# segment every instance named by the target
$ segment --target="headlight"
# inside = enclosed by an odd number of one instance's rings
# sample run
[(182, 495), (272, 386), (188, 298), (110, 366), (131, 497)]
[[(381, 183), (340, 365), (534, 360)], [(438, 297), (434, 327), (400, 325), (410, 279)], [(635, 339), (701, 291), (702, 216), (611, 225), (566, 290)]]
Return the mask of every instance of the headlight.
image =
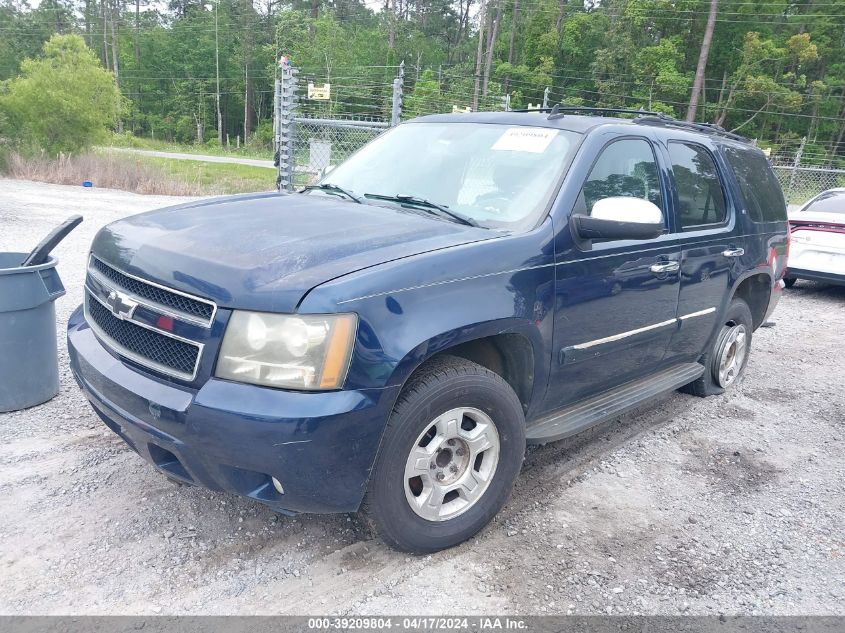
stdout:
[(308, 390), (338, 389), (342, 386), (349, 364), (357, 326), (357, 316), (353, 314), (321, 315), (285, 315), (255, 312), (234, 311), (228, 322), (215, 372), (217, 377), (271, 387)]

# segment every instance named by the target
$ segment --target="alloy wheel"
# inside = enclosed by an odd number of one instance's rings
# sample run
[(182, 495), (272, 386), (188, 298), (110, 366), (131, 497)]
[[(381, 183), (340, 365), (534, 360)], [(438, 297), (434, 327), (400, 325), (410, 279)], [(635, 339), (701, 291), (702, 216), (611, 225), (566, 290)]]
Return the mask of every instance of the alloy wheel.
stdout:
[(747, 353), (747, 330), (743, 324), (729, 325), (727, 330), (723, 330), (721, 343), (719, 347), (719, 353), (717, 357), (717, 366), (716, 379), (719, 386), (723, 388), (727, 388), (736, 381), (741, 372), (745, 362)]
[(414, 443), (407, 458), (404, 475), (404, 487), (406, 499), (415, 513), (426, 520), (436, 522), (449, 520), (467, 511), (480, 500), (493, 478), (499, 460), (500, 444), (499, 434), (493, 421), (486, 413), (474, 408), (456, 408), (445, 412), (430, 422)]

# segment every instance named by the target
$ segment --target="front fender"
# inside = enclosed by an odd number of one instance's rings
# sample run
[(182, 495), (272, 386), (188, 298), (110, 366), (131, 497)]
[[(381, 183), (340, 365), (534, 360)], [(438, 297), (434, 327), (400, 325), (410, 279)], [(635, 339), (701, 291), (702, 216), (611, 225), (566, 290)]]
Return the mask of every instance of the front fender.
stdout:
[(330, 281), (312, 290), (301, 303), (299, 313), (354, 312), (359, 315), (359, 329), (345, 388), (401, 386), (419, 365), (432, 356), (462, 343), (499, 334), (518, 334), (530, 342), (534, 357), (534, 390), (532, 401), (536, 403), (546, 388), (549, 370), (553, 320), (554, 276), (551, 219), (530, 233), (506, 236), (426, 253), (377, 266)]

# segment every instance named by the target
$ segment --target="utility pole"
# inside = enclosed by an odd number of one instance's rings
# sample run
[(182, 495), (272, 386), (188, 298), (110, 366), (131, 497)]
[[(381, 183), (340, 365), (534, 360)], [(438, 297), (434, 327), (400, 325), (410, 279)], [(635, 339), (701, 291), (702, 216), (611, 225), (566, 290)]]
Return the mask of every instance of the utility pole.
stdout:
[(244, 74), (244, 99), (243, 138), (246, 143), (252, 131), (255, 115), (253, 78), (250, 72), (250, 67), (253, 62), (254, 46), (255, 17), (254, 0), (241, 0), (240, 5), (241, 9), (240, 28), (243, 35), (242, 46)]
[(218, 143), (222, 148), (223, 144), (223, 132), (222, 117), (220, 101), (220, 83), (219, 60), (219, 43), (218, 14), (219, 0), (215, 1), (215, 53), (216, 75), (216, 98), (217, 120)]
[(100, 3), (100, 12), (102, 21), (103, 47), (103, 53), (102, 55), (103, 65), (107, 70), (111, 65), (109, 55), (108, 30), (108, 4), (107, 0), (102, 0)]
[(248, 60), (244, 65), (245, 86), (244, 91), (244, 142), (246, 142), (249, 136), (251, 122), (250, 83)]
[[(115, 1), (112, 6), (112, 10), (109, 12), (110, 17), (112, 57), (113, 69), (116, 87), (120, 91), (119, 50), (119, 46), (118, 37), (115, 24), (116, 20), (115, 16), (116, 12), (119, 20), (120, 5)], [(123, 134), (123, 116), (118, 107), (118, 133)]]

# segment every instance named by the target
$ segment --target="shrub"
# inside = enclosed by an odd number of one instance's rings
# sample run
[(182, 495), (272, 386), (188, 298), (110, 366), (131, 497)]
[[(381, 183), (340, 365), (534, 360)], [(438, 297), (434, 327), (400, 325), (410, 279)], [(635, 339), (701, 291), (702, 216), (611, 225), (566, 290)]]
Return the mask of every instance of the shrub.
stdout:
[(55, 35), (44, 44), (42, 55), (36, 59), (25, 59), (21, 65), (21, 74), (7, 82), (5, 94), (0, 94), (0, 110), (8, 120), (6, 127), (8, 138), (18, 149), (30, 154), (42, 149), (52, 156), (62, 152), (74, 152), (88, 147), (106, 137), (123, 105), (122, 98), (115, 84), (113, 75), (102, 67), (94, 54), (79, 35)]
[(262, 121), (256, 128), (254, 132), (249, 138), (247, 142), (247, 147), (254, 149), (273, 149), (273, 125), (272, 121)]

